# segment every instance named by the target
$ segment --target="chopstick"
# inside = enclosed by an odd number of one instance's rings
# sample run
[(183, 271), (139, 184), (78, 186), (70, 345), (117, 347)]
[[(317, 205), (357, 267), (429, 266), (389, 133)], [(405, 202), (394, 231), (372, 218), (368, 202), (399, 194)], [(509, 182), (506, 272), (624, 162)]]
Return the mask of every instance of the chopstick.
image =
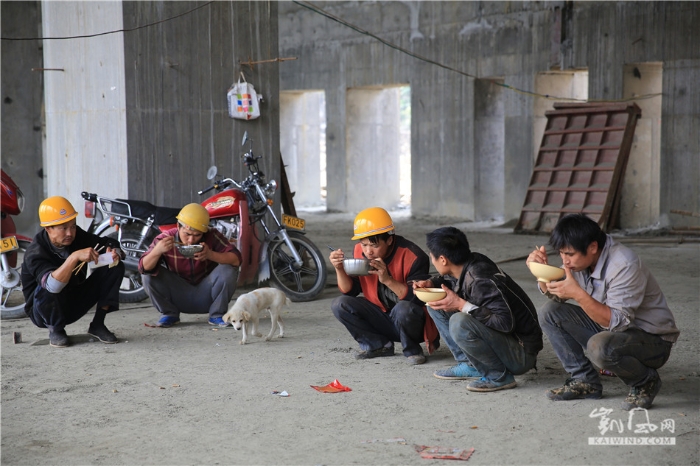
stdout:
[[(83, 261), (75, 267), (72, 271), (76, 273), (73, 274), (77, 275), (80, 272), (83, 267), (87, 262)], [(103, 249), (104, 249), (104, 245), (99, 247), (99, 250), (98, 248), (99, 244), (98, 242), (93, 249), (99, 252)]]

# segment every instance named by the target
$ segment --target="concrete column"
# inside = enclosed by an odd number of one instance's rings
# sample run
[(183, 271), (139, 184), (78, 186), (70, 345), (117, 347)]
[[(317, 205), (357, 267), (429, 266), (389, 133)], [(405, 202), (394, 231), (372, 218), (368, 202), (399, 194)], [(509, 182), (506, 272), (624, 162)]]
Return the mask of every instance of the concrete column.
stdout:
[[(46, 176), (47, 194), (66, 196), (80, 213), (78, 224), (83, 225), (81, 191), (97, 192), (108, 197), (126, 197), (128, 190), (127, 176), (126, 121), (123, 33), (116, 33), (88, 38), (44, 41), (44, 67), (59, 68), (64, 71), (45, 72), (46, 151), (44, 164)], [(121, 1), (89, 2), (64, 2), (42, 1), (42, 24), (44, 37), (65, 37), (123, 29)]]
[(475, 220), (503, 219), (505, 186), (505, 161), (504, 157), (505, 139), (503, 88), (492, 84), (490, 80), (476, 80), (474, 86), (475, 95), (474, 100), (475, 109), (474, 114), (475, 190)]

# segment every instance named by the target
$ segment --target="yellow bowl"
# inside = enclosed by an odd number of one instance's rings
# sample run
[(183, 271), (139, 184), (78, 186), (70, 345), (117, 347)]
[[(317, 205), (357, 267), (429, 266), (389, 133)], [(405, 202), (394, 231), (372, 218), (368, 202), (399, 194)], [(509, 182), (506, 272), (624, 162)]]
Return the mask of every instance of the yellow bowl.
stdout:
[(441, 288), (416, 288), (413, 293), (422, 301), (427, 303), (440, 300), (446, 297), (446, 292)]
[(564, 278), (566, 274), (564, 269), (561, 268), (535, 262), (530, 262), (528, 265), (532, 274), (536, 277), (538, 282), (548, 283), (551, 281), (555, 281)]

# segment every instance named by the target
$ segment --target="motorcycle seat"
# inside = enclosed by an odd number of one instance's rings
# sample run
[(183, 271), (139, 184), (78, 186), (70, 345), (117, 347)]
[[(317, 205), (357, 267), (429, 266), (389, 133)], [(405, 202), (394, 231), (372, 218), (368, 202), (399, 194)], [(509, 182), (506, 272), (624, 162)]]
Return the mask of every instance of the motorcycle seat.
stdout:
[[(156, 206), (146, 201), (133, 200), (117, 199), (117, 201), (128, 204), (131, 208), (131, 213), (133, 217), (144, 219), (152, 215), (155, 216), (154, 221), (155, 225), (162, 225), (177, 224), (177, 216), (180, 210), (176, 208), (164, 207)], [(118, 208), (119, 204), (113, 204), (113, 213), (127, 215), (125, 208)]]

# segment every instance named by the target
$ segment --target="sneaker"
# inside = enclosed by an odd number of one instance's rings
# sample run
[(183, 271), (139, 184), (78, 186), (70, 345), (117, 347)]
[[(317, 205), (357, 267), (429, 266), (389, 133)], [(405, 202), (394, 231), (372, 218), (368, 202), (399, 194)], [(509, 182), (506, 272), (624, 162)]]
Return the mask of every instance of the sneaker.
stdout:
[(216, 325), (220, 327), (226, 327), (231, 326), (231, 324), (226, 322), (221, 318), (223, 317), (216, 317), (214, 318), (209, 318), (209, 321), (208, 321), (210, 325)]
[(602, 389), (595, 388), (592, 385), (582, 381), (571, 378), (569, 378), (562, 387), (546, 391), (546, 396), (551, 400), (556, 401), (588, 398), (589, 399), (600, 399), (602, 396)]
[(49, 337), (50, 346), (58, 348), (62, 348), (70, 346), (70, 342), (66, 332), (64, 329), (53, 329), (55, 330), (50, 330)]
[(389, 347), (383, 347), (375, 350), (361, 351), (355, 355), (355, 359), (361, 360), (374, 358), (379, 357), (394, 356), (394, 349), (393, 345)]
[(433, 375), (437, 378), (451, 380), (463, 380), (471, 378), (480, 378), (483, 374), (479, 373), (479, 371), (465, 362), (461, 362), (449, 368), (435, 371)]
[(632, 387), (629, 394), (623, 402), (621, 408), (628, 411), (635, 408), (642, 408), (646, 409), (650, 408), (655, 397), (661, 389), (661, 380), (658, 376), (640, 387)]
[(180, 322), (180, 321), (179, 317), (175, 316), (173, 316), (163, 315), (159, 320), (156, 325), (157, 327), (168, 328)]
[(100, 341), (106, 344), (114, 344), (118, 342), (117, 337), (110, 331), (109, 331), (105, 325), (98, 325), (90, 324), (88, 331), (88, 334), (96, 338)]
[(426, 362), (426, 357), (422, 354), (418, 354), (414, 355), (411, 355), (407, 357), (408, 363), (411, 365), (418, 365), (422, 364)]
[(512, 374), (509, 373), (504, 381), (496, 381), (485, 378), (487, 377), (482, 377), (469, 383), (466, 388), (471, 391), (480, 392), (489, 392), (513, 388), (517, 386), (517, 383)]

